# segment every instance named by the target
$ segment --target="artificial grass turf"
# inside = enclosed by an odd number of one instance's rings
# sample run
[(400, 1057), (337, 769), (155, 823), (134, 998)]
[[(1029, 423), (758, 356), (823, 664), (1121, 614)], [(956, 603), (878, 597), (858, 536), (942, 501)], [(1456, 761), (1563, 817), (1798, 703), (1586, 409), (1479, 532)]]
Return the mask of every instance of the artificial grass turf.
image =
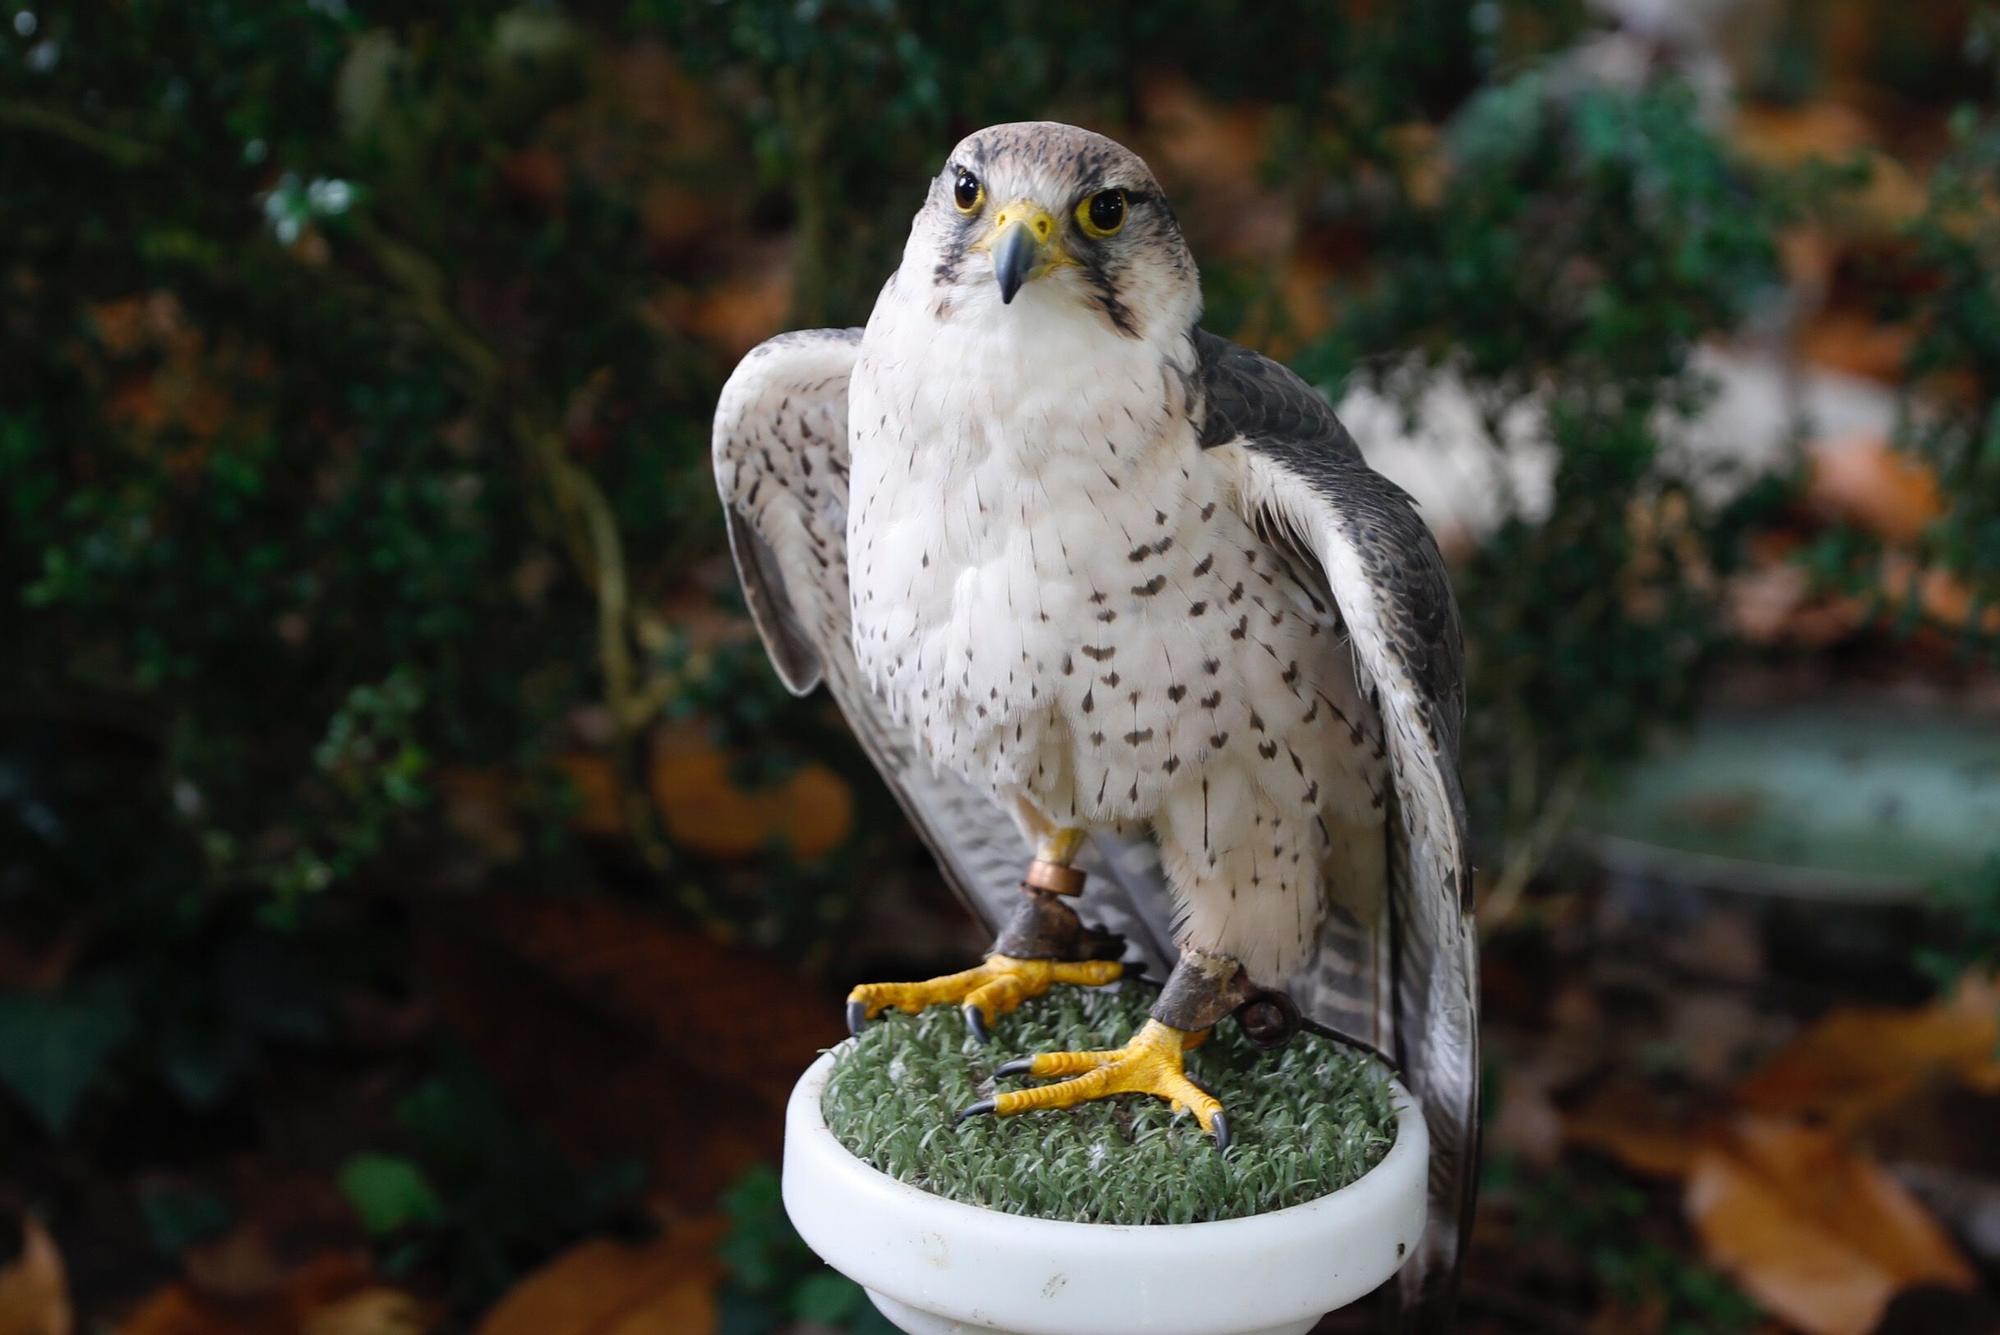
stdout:
[[(839, 1054), (823, 1098), (823, 1113), (836, 1138), (859, 1158), (900, 1181), (963, 1203), (1051, 1219), (1128, 1225), (1199, 1222), (1267, 1212), (1314, 1199), (1355, 1181), (1383, 1158), (1395, 1135), (1391, 1091), (1380, 1066), (1364, 1053), (1308, 1033), (1276, 1052), (1259, 1051), (1229, 1022), (1187, 1057), (1188, 1074), (1212, 1090), (1228, 1112), (1233, 1144), (1225, 1157), (1188, 1113), (1173, 1114), (1163, 1099), (1133, 1095), (1005, 1118), (979, 1116), (954, 1125), (956, 1111), (993, 1092), (992, 1070), (1007, 1059), (1045, 1051), (1118, 1047), (1143, 1023), (1156, 994), (1143, 987), (1058, 987), (998, 1020), (989, 1047), (971, 1041), (957, 1007), (934, 1007), (917, 1016), (886, 1014)], [(1018, 1076), (1001, 1087), (1018, 1088), (1039, 1082)]]

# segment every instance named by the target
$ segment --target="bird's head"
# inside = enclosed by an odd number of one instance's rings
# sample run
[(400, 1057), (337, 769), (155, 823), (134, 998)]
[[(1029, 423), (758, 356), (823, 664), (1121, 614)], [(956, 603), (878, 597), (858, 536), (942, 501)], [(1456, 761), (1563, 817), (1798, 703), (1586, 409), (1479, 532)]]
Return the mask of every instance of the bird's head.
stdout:
[(1030, 308), (1057, 315), (1083, 313), (1131, 339), (1183, 333), (1200, 313), (1199, 278), (1172, 211), (1151, 171), (1139, 156), (1103, 135), (1051, 121), (992, 126), (968, 136), (948, 156), (914, 222), (905, 257), (905, 273), (928, 274), (938, 290), (934, 307), (944, 318), (1023, 319)]

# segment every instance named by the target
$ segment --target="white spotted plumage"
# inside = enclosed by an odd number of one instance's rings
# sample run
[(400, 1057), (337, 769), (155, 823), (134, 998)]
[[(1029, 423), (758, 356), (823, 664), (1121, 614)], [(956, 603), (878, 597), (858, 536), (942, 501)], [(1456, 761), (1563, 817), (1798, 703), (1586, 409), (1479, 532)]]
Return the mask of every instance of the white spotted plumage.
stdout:
[(885, 288), (863, 337), (850, 386), (851, 477), (847, 532), (854, 650), (866, 678), (934, 762), (986, 790), (1026, 828), (1151, 826), (1182, 914), (1181, 943), (1240, 959), (1256, 978), (1285, 978), (1306, 953), (1320, 925), (1329, 878), (1357, 910), (1381, 900), (1381, 862), (1334, 852), (1382, 847), (1379, 726), (1358, 696), (1333, 611), (1296, 579), (1239, 513), (1231, 474), (1199, 445), (1188, 402), (1192, 320), (1131, 339), (1052, 284), (1029, 284), (1009, 307), (978, 288), (940, 307), (927, 278), (936, 261), (919, 249)]
[[(1456, 764), (1463, 703), (1456, 615), (1441, 558), (1406, 496), (1368, 468), (1323, 399), (1281, 366), (1199, 330), (1199, 277), (1146, 165), (1112, 141), (1061, 125), (996, 126), (963, 142), (937, 177), (866, 329), (785, 334), (750, 353), (725, 387), (715, 420), (715, 466), (747, 602), (784, 681), (800, 693), (824, 681), (951, 880), (992, 923), (1007, 916), (1026, 850), (1020, 837), (1078, 824), (1099, 832), (1098, 871), (1082, 907), (1155, 963), (1170, 955), (1161, 888), (1176, 901), (1172, 944), (1239, 960), (1254, 981), (1287, 989), (1310, 1019), (1395, 1056), (1431, 1124), (1433, 1224), (1400, 1284), (1427, 1322), (1447, 1317), (1474, 1176), (1478, 1097), (1476, 945), (1468, 917), (1470, 858)], [(1036, 200), (1059, 219), (1106, 187), (1131, 191), (1130, 218), (1115, 243), (1077, 235), (1075, 251), (1003, 300), (977, 240), (980, 209), (953, 209), (953, 180), (976, 171), (989, 202)]]

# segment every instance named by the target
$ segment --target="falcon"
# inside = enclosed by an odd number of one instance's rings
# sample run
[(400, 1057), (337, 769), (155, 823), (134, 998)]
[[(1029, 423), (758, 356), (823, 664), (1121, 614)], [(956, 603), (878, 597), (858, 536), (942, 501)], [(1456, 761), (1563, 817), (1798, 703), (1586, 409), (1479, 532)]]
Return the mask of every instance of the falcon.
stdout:
[(1432, 1136), (1431, 1224), (1401, 1283), (1409, 1300), (1447, 1307), (1473, 1188), (1478, 1096), (1475, 959), (1465, 810), (1457, 768), (1463, 704), (1459, 623), (1445, 566), (1410, 497), (1370, 468), (1326, 401), (1286, 367), (1201, 329), (1201, 281), (1173, 212), (1147, 164), (1110, 138), (1058, 123), (991, 126), (961, 141), (935, 175), (865, 328), (784, 333), (748, 353), (723, 388), (713, 428), (714, 467), (745, 599), (778, 674), (795, 694), (824, 683), (955, 887), (998, 934), (983, 962), (946, 978), (856, 986), (847, 1013), (855, 1030), (885, 1010), (955, 1005), (981, 1040), (998, 1017), (1056, 984), (1103, 986), (1146, 965), (1169, 970), (1146, 1025), (1103, 1051), (1044, 1052), (998, 1066), (995, 1077), (1054, 1080), (1001, 1090), (964, 1113), (1012, 1116), (1120, 1094), (1152, 1094), (1190, 1112), (1226, 1151), (1229, 1112), (1184, 1072), (1183, 1053), (1233, 1014), (1259, 1042), (1281, 1042), (1303, 1023), (1379, 1051), (1419, 1098)]

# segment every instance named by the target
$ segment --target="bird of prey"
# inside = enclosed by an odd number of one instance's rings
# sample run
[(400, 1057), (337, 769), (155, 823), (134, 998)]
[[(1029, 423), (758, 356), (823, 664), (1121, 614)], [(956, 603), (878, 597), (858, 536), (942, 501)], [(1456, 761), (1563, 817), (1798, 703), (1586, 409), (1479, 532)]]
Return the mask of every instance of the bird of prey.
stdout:
[(1475, 971), (1466, 822), (1457, 764), (1463, 705), (1458, 617), (1441, 555), (1406, 494), (1370, 469), (1324, 399), (1284, 366), (1202, 330), (1199, 274), (1161, 187), (1140, 157), (1106, 137), (1059, 123), (1014, 123), (971, 134), (941, 164), (865, 328), (785, 333), (748, 353), (722, 391), (713, 430), (714, 465), (746, 602), (781, 678), (797, 694), (824, 683), (956, 887), (999, 934), (982, 964), (946, 978), (855, 987), (848, 1004), (853, 1027), (890, 1008), (959, 1005), (974, 1033), (1053, 984), (1105, 985), (1143, 962), (1171, 968), (1148, 1023), (1118, 1046), (1009, 1061), (995, 1075), (1068, 1078), (997, 1093), (966, 1112), (1009, 1116), (1129, 1092), (1172, 1100), (1227, 1149), (1228, 1111), (1184, 1074), (1181, 1054), (1232, 1013), (1260, 1040), (1281, 1041), (1303, 1021), (1377, 1050), (1397, 1066), (1424, 1109), (1433, 1142), (1431, 1223), (1402, 1289), (1428, 1312), (1447, 1310), (1472, 1190), (1478, 1093)]

